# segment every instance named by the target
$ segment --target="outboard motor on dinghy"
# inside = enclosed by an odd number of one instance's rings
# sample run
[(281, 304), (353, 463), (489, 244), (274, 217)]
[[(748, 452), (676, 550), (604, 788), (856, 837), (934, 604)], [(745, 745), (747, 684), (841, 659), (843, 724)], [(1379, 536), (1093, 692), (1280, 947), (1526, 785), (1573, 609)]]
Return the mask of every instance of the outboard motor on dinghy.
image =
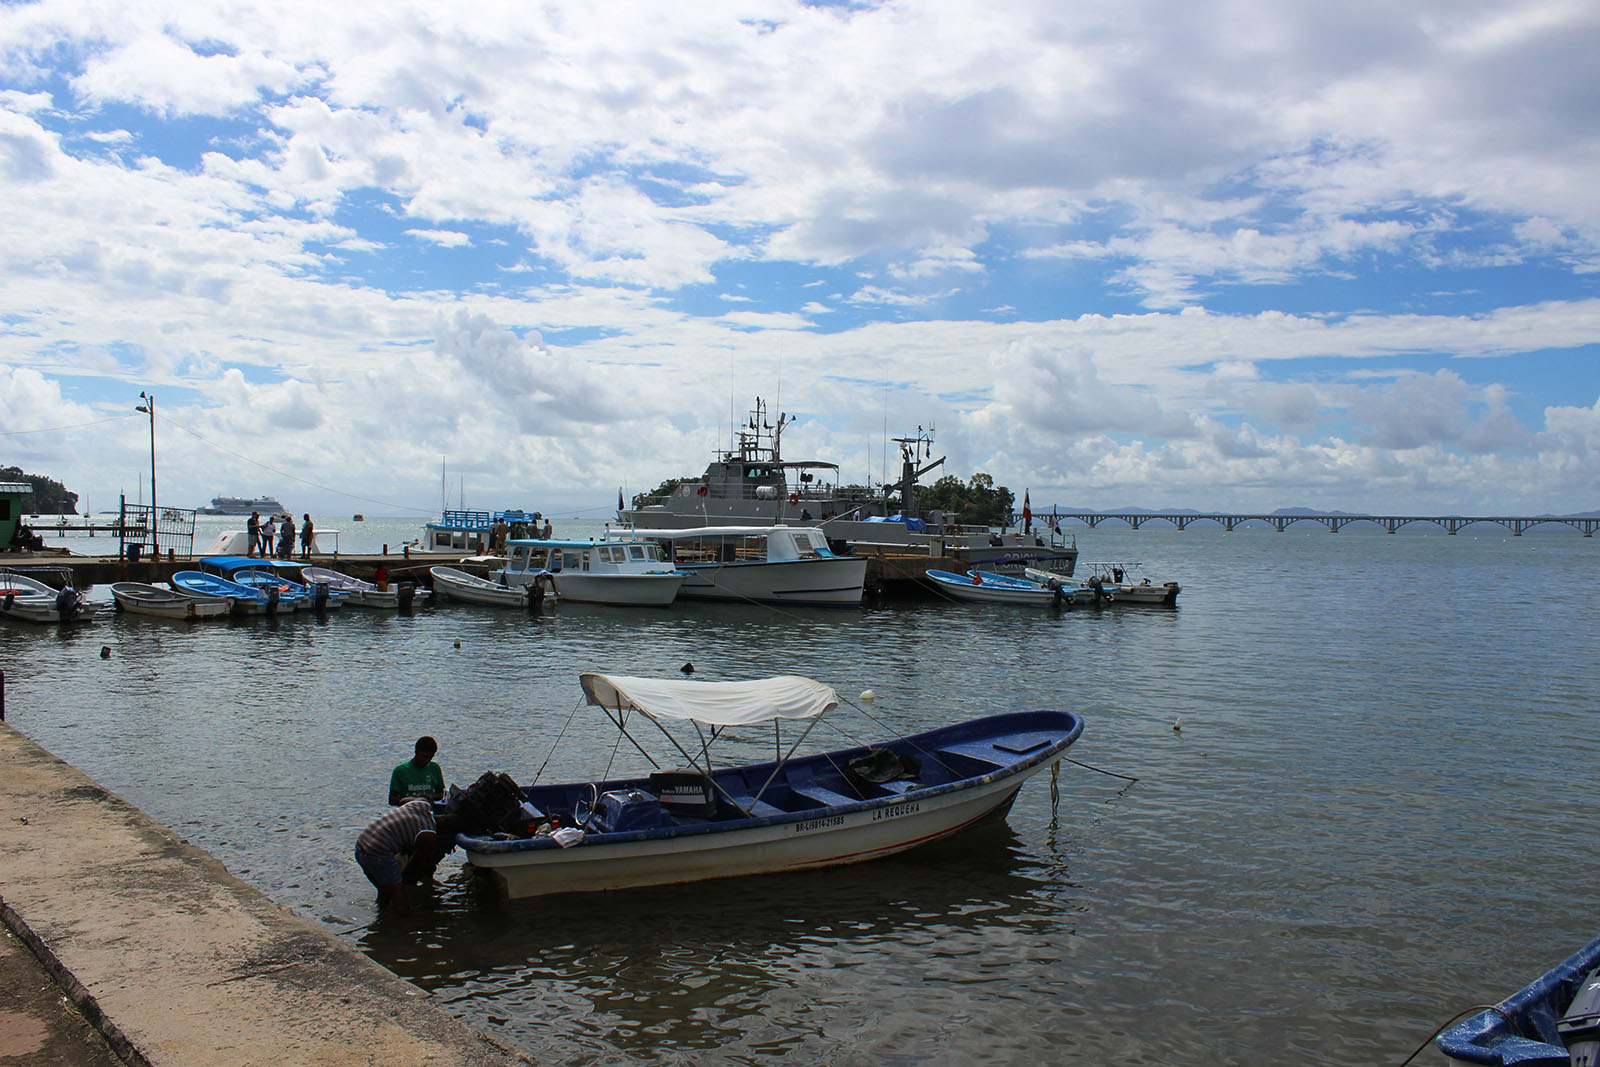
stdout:
[(412, 607), (415, 598), (416, 586), (412, 583), (402, 583), (397, 590), (397, 606), (404, 610)]
[(57, 612), (61, 621), (69, 621), (76, 617), (80, 610), (82, 605), (81, 599), (75, 588), (69, 585), (64, 587), (58, 592), (55, 603)]
[(1600, 968), (1588, 973), (1578, 992), (1557, 1025), (1557, 1030), (1570, 1055), (1572, 1067), (1597, 1067), (1600, 1063)]
[(313, 603), (317, 611), (326, 610), (330, 597), (330, 590), (327, 582), (318, 582), (313, 585)]
[(267, 601), (266, 610), (269, 615), (275, 614), (279, 606), (280, 600), (280, 590), (278, 586), (274, 585), (267, 587)]

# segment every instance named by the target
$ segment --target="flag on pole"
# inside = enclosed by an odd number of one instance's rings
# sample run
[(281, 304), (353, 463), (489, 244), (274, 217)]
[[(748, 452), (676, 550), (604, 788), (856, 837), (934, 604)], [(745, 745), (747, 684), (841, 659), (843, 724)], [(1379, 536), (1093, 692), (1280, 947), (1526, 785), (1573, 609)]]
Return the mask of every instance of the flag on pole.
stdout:
[(617, 510), (620, 514), (625, 508), (622, 489), (619, 486)]
[(1028, 492), (1025, 488), (1025, 493), (1023, 507), (1023, 517), (1025, 529), (1031, 527), (1032, 515)]

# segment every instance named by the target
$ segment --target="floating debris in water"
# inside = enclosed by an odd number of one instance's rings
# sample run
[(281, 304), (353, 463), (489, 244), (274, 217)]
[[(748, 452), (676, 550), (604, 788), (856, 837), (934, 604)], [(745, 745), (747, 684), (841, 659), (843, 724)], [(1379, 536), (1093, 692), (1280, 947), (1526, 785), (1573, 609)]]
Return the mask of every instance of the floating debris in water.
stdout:
[(861, 691), (859, 699), (864, 703), (872, 703), (875, 699), (875, 691), (871, 689)]
[(461, 648), (461, 641), (458, 637), (454, 641), (454, 648), (459, 649)]
[(692, 674), (695, 668), (691, 662), (686, 662), (680, 669), (681, 672), (685, 674)]
[(101, 659), (109, 659), (111, 656), (111, 650), (109, 646), (102, 646), (100, 653)]

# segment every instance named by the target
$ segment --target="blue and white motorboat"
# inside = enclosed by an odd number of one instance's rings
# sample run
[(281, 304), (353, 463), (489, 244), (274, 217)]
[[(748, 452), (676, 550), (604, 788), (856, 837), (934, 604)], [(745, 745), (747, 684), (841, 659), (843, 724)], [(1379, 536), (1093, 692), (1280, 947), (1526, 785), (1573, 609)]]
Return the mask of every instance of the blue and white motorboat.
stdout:
[(296, 609), (335, 610), (341, 607), (349, 595), (324, 583), (306, 585), (287, 576), (286, 571), (299, 571), (302, 565), (291, 561), (232, 556), (209, 556), (201, 559), (201, 565), (239, 584), (261, 588), (266, 590), (277, 589), (280, 604), (291, 605)]
[(425, 524), (423, 537), (413, 550), (428, 553), (448, 553), (458, 557), (489, 552), (492, 532), (496, 524), (504, 524), (508, 529), (520, 524), (531, 533), (537, 529), (540, 513), (511, 509), (495, 512), (463, 509), (444, 509), (440, 518)]
[[(989, 716), (883, 742), (803, 756), (794, 754), (817, 721), (840, 702), (832, 687), (796, 676), (733, 682), (647, 679), (586, 672), (579, 677), (585, 695), (641, 753), (645, 721), (658, 729), (687, 767), (614, 780), (521, 786), (508, 809), (466, 819), (473, 827), (456, 838), (472, 867), (513, 898), (677, 883), (844, 865), (887, 856), (947, 837), (1007, 812), (1026, 779), (1055, 766), (1082, 731), (1082, 718), (1069, 711), (1035, 710)], [(780, 759), (747, 765), (713, 766), (709, 749), (728, 732), (748, 736), (752, 727), (771, 721)], [(792, 743), (779, 735), (779, 722), (805, 723)], [(465, 814), (471, 798), (452, 794), (451, 809)]]
[(1441, 1034), (1434, 1043), (1452, 1065), (1516, 1065), (1520, 1067), (1569, 1067), (1600, 1062), (1600, 937), (1494, 1007), (1480, 1011)]
[(294, 609), (293, 602), (280, 604), (278, 589), (244, 585), (218, 575), (196, 570), (174, 572), (168, 583), (174, 590), (189, 595), (227, 598), (231, 605), (232, 613), (236, 615), (276, 614), (280, 609), (291, 613)]
[(548, 582), (561, 600), (621, 606), (668, 606), (676, 599), (689, 574), (665, 562), (659, 545), (649, 541), (612, 539), (604, 541), (545, 539), (508, 539), (506, 564), (489, 574), (491, 579), (513, 588)]
[(855, 607), (861, 603), (867, 565), (866, 556), (836, 555), (821, 528), (781, 525), (731, 526), (685, 529), (624, 529), (610, 531), (610, 539), (632, 541), (645, 538), (663, 545), (668, 562), (687, 575), (679, 595), (687, 599), (841, 607)]
[(1062, 608), (1074, 603), (1074, 590), (1068, 582), (1057, 579), (1038, 581), (973, 569), (963, 575), (937, 569), (930, 569), (924, 573), (936, 590), (954, 599), (979, 603), (993, 603)]

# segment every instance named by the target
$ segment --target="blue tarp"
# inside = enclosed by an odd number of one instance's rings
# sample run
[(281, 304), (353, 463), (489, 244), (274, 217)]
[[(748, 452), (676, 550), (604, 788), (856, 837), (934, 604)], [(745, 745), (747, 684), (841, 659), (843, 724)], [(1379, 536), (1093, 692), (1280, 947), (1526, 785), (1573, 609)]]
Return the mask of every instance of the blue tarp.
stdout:
[(926, 521), (916, 518), (909, 518), (902, 515), (894, 515), (889, 517), (874, 516), (861, 520), (870, 523), (893, 523), (905, 525), (910, 532), (926, 532)]

